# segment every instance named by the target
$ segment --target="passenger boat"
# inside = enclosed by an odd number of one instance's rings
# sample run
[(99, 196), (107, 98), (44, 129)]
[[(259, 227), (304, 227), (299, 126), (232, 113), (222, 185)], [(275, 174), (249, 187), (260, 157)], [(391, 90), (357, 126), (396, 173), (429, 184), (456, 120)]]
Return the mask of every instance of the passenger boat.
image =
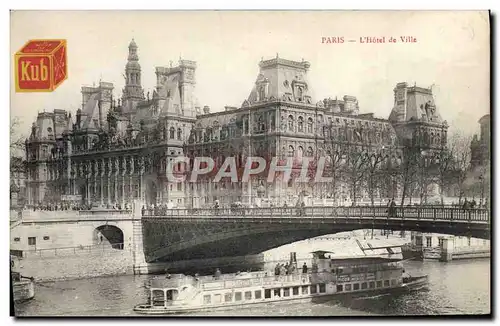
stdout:
[(18, 273), (14, 272), (12, 274), (12, 285), (14, 302), (18, 303), (30, 300), (34, 298), (35, 292), (34, 281), (30, 278), (24, 277)]
[(30, 300), (34, 298), (35, 292), (35, 287), (33, 278), (23, 276), (18, 272), (13, 271), (16, 267), (16, 259), (11, 255), (11, 267), (12, 287), (14, 302), (18, 303)]
[(180, 274), (152, 279), (149, 288), (149, 303), (135, 306), (134, 311), (143, 314), (172, 314), (188, 312), (193, 312), (253, 304), (277, 302), (302, 299), (311, 299), (329, 296), (360, 296), (402, 292), (419, 289), (425, 286), (427, 282), (427, 276), (413, 277), (405, 274), (401, 263), (402, 259), (376, 256), (364, 256), (337, 258), (326, 258), (327, 251), (318, 251), (313, 253), (312, 267), (310, 272), (304, 273), (297, 269), (296, 262), (290, 261), (295, 267), (295, 271), (290, 275), (277, 275), (273, 272), (254, 272), (195, 277)]

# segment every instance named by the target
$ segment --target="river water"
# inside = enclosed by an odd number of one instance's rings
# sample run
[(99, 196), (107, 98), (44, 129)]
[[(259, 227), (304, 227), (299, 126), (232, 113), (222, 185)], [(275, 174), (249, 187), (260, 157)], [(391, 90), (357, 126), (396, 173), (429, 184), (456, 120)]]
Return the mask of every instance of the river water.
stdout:
[[(198, 313), (195, 315), (230, 316), (343, 316), (366, 315), (395, 315), (422, 314), (426, 315), (447, 314), (490, 314), (490, 259), (455, 261), (445, 263), (434, 261), (419, 262), (409, 261), (404, 263), (406, 271), (413, 275), (428, 274), (429, 278), (428, 289), (397, 296), (388, 295), (340, 301), (336, 299), (321, 303), (314, 303), (309, 301), (277, 303), (251, 306), (237, 309)], [(16, 305), (16, 316), (128, 316), (136, 314), (132, 311), (134, 305), (148, 301), (144, 283), (150, 276), (118, 276), (37, 284), (35, 299), (28, 302)]]

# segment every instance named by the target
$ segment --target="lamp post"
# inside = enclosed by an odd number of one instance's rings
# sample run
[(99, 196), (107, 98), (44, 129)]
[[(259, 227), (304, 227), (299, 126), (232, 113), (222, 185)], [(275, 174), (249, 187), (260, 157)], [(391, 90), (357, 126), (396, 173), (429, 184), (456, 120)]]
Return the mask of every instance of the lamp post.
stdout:
[[(376, 148), (374, 155), (372, 155), (368, 158), (370, 163), (370, 174), (369, 179), (370, 177), (370, 196), (372, 206), (374, 206), (374, 183), (373, 179), (378, 165), (382, 163), (383, 157), (383, 152), (385, 148), (385, 146), (381, 146)], [(374, 229), (372, 225), (371, 234), (371, 239), (373, 239), (374, 235)], [(368, 153), (365, 155), (369, 155)], [(379, 191), (380, 193), (380, 188)]]
[(481, 192), (480, 205), (484, 205), (484, 175), (482, 171), (480, 177), (479, 175), (481, 190)]
[[(249, 106), (248, 113), (248, 149), (248, 153), (245, 164), (245, 169), (247, 168), (251, 168), (251, 166), (246, 165), (249, 161), (248, 162), (248, 158), (252, 156), (251, 149), (251, 140), (252, 142), (251, 136), (252, 124), (251, 113), (251, 109)], [(251, 178), (250, 175), (247, 181), (247, 188), (248, 202), (250, 208), (252, 205), (252, 196), (251, 191), (252, 193), (252, 187)]]
[(425, 170), (427, 166), (427, 159), (428, 153), (426, 150), (422, 150), (421, 153), (421, 159), (420, 157), (421, 163), (420, 179), (421, 183), (420, 188), (421, 193), (420, 197), (421, 200), (420, 205), (424, 204), (423, 203), (427, 204), (427, 185), (425, 180), (424, 177)]

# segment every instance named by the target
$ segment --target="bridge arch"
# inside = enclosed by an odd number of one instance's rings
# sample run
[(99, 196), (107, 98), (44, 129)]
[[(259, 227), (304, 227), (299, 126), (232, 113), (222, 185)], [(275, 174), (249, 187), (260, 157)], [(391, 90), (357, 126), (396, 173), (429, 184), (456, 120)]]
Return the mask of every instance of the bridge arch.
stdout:
[(99, 226), (94, 229), (94, 238), (96, 244), (109, 244), (112, 248), (116, 249), (120, 249), (120, 250), (124, 248), (124, 233), (118, 226), (112, 225), (107, 224)]
[(223, 219), (216, 218), (193, 224), (187, 221), (157, 220), (143, 220), (146, 241), (145, 254), (147, 262), (170, 260), (186, 260), (190, 259), (239, 256), (258, 253), (290, 243), (318, 236), (362, 229), (383, 229), (397, 231), (415, 231), (468, 236), (489, 239), (489, 227), (482, 227), (466, 224), (441, 221), (405, 221), (398, 219), (390, 220), (386, 218), (368, 220), (349, 218), (337, 218), (329, 220), (283, 219), (264, 220), (260, 219), (240, 219), (229, 223)]

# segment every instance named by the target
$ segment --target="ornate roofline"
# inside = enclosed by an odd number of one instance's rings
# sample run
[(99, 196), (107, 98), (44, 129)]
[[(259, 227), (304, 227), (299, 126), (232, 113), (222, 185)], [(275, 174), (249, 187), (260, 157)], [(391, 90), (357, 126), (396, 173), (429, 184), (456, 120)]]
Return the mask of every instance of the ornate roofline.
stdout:
[(281, 65), (290, 67), (295, 68), (308, 70), (310, 66), (310, 63), (306, 61), (299, 62), (280, 58), (276, 58), (268, 60), (264, 60), (259, 63), (259, 67), (261, 68), (265, 68), (270, 67), (277, 65)]
[(413, 87), (408, 87), (407, 90), (409, 92), (418, 92), (430, 95), (432, 95), (432, 89), (419, 87), (420, 86), (411, 86)]

